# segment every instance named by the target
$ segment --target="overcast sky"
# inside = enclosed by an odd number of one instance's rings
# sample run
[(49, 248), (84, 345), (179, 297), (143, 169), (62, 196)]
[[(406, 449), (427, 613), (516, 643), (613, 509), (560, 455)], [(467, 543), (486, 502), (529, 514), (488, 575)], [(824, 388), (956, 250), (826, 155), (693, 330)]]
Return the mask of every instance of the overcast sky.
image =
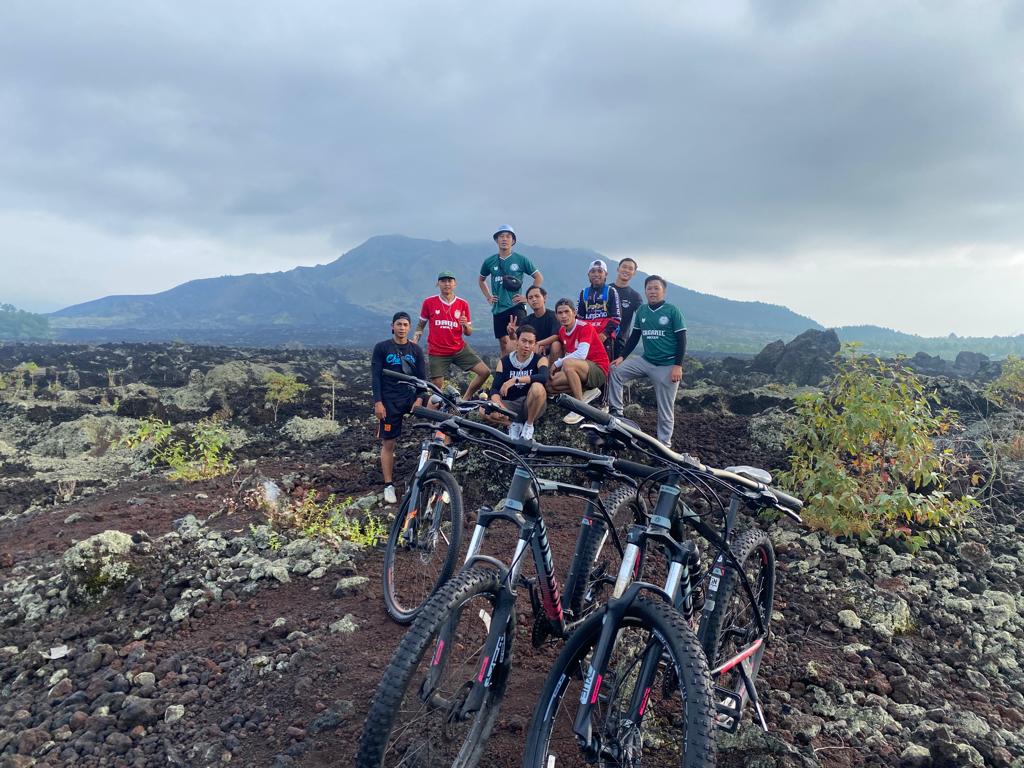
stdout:
[(114, 293), (152, 293), (198, 277), (277, 270), (329, 261), (373, 235), (391, 233), (460, 241), (484, 240), (499, 223), (513, 223), (523, 244), (590, 247), (615, 258), (629, 255), (687, 287), (724, 296), (783, 304), (826, 325), (875, 324), (927, 335), (1002, 335), (1024, 333), (1024, 3), (773, 0), (769, 2), (519, 2), (515, 3), (139, 2), (4, 0), (0, 10), (0, 300), (40, 312)]

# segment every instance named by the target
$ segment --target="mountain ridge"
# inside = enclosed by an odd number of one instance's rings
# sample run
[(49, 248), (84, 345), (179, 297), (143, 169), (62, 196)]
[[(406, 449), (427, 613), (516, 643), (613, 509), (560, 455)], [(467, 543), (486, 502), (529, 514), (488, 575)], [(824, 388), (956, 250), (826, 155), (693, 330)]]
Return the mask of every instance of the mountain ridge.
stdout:
[[(284, 271), (195, 279), (155, 294), (117, 294), (65, 307), (48, 315), (56, 339), (78, 341), (163, 340), (270, 345), (293, 343), (363, 346), (387, 334), (390, 315), (400, 309), (416, 314), (424, 297), (434, 294), (437, 272), (450, 269), (459, 277), (457, 292), (470, 303), (478, 331), (472, 343), (483, 348), (493, 343), (486, 319), (490, 312), (476, 284), (481, 262), (495, 251), (494, 243), (441, 241), (392, 234), (374, 236), (326, 264), (300, 266)], [(690, 329), (690, 350), (751, 355), (778, 338), (787, 341), (808, 329), (824, 329), (820, 323), (783, 306), (761, 301), (739, 301), (704, 293), (669, 282), (668, 300), (680, 306)], [(836, 328), (841, 341), (862, 341), (869, 350), (889, 353), (926, 351), (952, 357), (965, 348), (997, 355), (1024, 352), (1024, 335), (991, 339), (922, 337), (876, 326), (865, 325)], [(605, 259), (613, 273), (617, 262), (589, 248), (557, 248), (523, 244), (515, 249), (531, 258), (543, 273), (549, 308), (560, 295), (574, 298), (587, 282), (586, 265), (595, 258)], [(639, 271), (632, 283), (640, 292), (646, 272)]]

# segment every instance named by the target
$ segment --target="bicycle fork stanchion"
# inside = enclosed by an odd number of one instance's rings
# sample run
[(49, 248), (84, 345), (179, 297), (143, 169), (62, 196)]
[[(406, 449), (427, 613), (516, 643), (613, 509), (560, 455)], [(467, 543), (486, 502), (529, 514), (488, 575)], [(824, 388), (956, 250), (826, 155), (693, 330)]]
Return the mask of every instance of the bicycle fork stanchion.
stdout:
[[(495, 566), (499, 569), (508, 588), (499, 591), (497, 604), (489, 621), (488, 634), (481, 652), (481, 663), (470, 689), (457, 713), (459, 719), (464, 720), (480, 709), (497, 670), (507, 664), (507, 638), (514, 629), (515, 584), (527, 550), (533, 541), (536, 548), (537, 528), (544, 525), (538, 514), (538, 503), (532, 475), (521, 468), (516, 468), (507, 496), (495, 509), (484, 508), (480, 511), (466, 558), (466, 567), (478, 562)], [(479, 554), (487, 527), (496, 520), (505, 520), (519, 527), (521, 533), (509, 568), (495, 558)], [(440, 633), (432, 666), (442, 670), (453, 628), (451, 624)], [(546, 554), (546, 562), (552, 571), (550, 548)], [(557, 605), (557, 588), (554, 598)]]

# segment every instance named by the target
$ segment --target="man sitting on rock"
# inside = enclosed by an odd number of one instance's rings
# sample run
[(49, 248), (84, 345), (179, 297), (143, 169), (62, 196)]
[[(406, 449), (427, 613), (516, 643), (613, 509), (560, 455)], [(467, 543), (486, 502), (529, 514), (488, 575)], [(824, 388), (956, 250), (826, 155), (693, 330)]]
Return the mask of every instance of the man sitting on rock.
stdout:
[[(648, 302), (636, 311), (633, 331), (625, 345), (622, 354), (611, 362), (611, 375), (608, 392), (611, 413), (622, 416), (622, 385), (631, 379), (646, 377), (653, 382), (658, 411), (657, 422), (657, 439), (670, 448), (674, 425), (674, 404), (682, 372), (682, 365), (686, 344), (685, 321), (679, 309), (665, 301), (666, 282), (656, 274), (645, 279), (645, 292)], [(643, 354), (639, 357), (628, 357), (642, 338)]]
[[(555, 314), (560, 324), (558, 337), (562, 355), (554, 361), (547, 388), (550, 393), (568, 392), (578, 399), (589, 402), (600, 396), (602, 387), (607, 379), (609, 364), (608, 356), (596, 329), (577, 320), (573, 301), (563, 297), (556, 304)], [(579, 424), (584, 418), (576, 413), (570, 413), (562, 420), (567, 424)]]
[(383, 376), (383, 370), (391, 370), (422, 379), (426, 377), (426, 366), (423, 354), (419, 346), (409, 340), (408, 335), (411, 325), (409, 313), (400, 311), (394, 314), (391, 325), (393, 337), (380, 342), (373, 349), (371, 367), (371, 384), (374, 403), (374, 412), (379, 422), (378, 438), (382, 440), (380, 461), (384, 484), (384, 499), (387, 504), (396, 504), (397, 497), (393, 483), (393, 471), (396, 440), (401, 435), (403, 418), (419, 402), (414, 389), (392, 378)]
[[(548, 379), (548, 359), (536, 351), (537, 333), (529, 324), (518, 327), (514, 349), (499, 361), (495, 371), (490, 392), (491, 400), (516, 413), (516, 417), (508, 426), (509, 435), (514, 439), (533, 440), (535, 421), (545, 411), (546, 395), (545, 385)], [(506, 416), (491, 413), (488, 418), (499, 423), (509, 423)]]

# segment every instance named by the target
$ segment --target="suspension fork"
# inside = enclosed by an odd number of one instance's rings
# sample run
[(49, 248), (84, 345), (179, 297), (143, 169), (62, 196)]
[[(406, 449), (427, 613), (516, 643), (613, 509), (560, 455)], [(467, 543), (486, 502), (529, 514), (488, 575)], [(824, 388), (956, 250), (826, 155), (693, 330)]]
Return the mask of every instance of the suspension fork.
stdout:
[[(536, 485), (531, 474), (518, 467), (514, 474), (506, 497), (494, 509), (484, 508), (480, 511), (466, 558), (466, 566), (474, 562), (483, 562), (497, 567), (502, 575), (495, 608), (490, 618), (488, 634), (480, 654), (481, 664), (470, 683), (472, 687), (457, 715), (463, 720), (480, 709), (495, 674), (510, 664), (510, 647), (514, 631), (515, 585), (527, 549), (534, 538), (538, 523), (543, 524), (540, 518)], [(510, 567), (506, 568), (500, 561), (480, 554), (486, 530), (495, 520), (506, 520), (518, 526), (520, 534)], [(429, 671), (421, 691), (421, 698), (427, 699), (434, 688), (447, 659), (453, 635), (458, 624), (459, 614), (454, 614), (440, 632)]]

